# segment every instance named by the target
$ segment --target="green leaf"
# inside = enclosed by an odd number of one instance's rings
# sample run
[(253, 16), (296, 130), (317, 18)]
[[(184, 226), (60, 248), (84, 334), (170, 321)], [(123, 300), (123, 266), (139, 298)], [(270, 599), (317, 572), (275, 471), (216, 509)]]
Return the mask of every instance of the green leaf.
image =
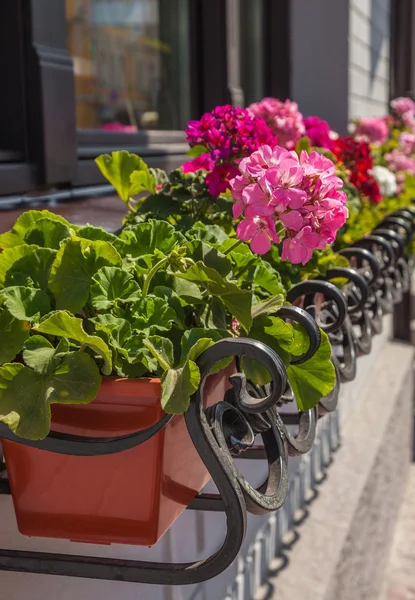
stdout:
[(12, 361), (21, 350), (30, 334), (30, 324), (26, 321), (21, 321), (13, 317), (8, 309), (4, 307), (0, 307), (0, 364)]
[(163, 299), (174, 310), (175, 314), (175, 324), (184, 329), (185, 315), (180, 299), (179, 295), (173, 290), (165, 286), (156, 286), (153, 291), (155, 296)]
[[(207, 243), (218, 244), (222, 244), (224, 241), (229, 239), (228, 235), (224, 231), (222, 228), (217, 225), (206, 225), (200, 222), (196, 222), (190, 230), (186, 229), (183, 232), (189, 240), (199, 240), (203, 241)], [(231, 242), (234, 243), (234, 238)]]
[(122, 348), (131, 335), (131, 324), (125, 319), (116, 317), (111, 314), (102, 314), (90, 320), (96, 324), (96, 330), (98, 334), (100, 326), (106, 329), (110, 336), (110, 343), (116, 348)]
[(154, 178), (155, 180), (156, 185), (163, 185), (169, 181), (169, 178), (167, 173), (163, 169), (155, 168), (149, 168), (149, 171)]
[(32, 288), (19, 286), (4, 288), (0, 293), (0, 298), (4, 298), (4, 303), (13, 317), (21, 321), (29, 321), (33, 322), (37, 321), (44, 315), (50, 311), (50, 299), (43, 291)]
[(20, 245), (25, 243), (25, 234), (39, 221), (45, 219), (60, 223), (69, 228), (76, 229), (76, 227), (72, 225), (65, 219), (59, 215), (50, 212), (46, 210), (39, 211), (37, 210), (29, 210), (20, 215), (16, 221), (11, 231), (5, 233), (0, 236), (0, 248), (4, 249)]
[(141, 291), (137, 283), (133, 280), (132, 275), (120, 268), (116, 267), (102, 267), (92, 278), (93, 283), (90, 289), (90, 294), (92, 305), (98, 310), (103, 310), (111, 308), (117, 301), (130, 302), (137, 300), (141, 296)]
[(108, 232), (104, 228), (93, 226), (88, 224), (84, 226), (77, 229), (77, 237), (94, 241), (105, 241), (113, 244), (118, 240), (117, 236), (113, 234)]
[(202, 262), (198, 262), (191, 266), (185, 274), (176, 274), (176, 277), (181, 278), (196, 283), (206, 289), (208, 293), (218, 298), (223, 302), (230, 312), (240, 323), (248, 331), (252, 323), (251, 309), (252, 301), (252, 295), (249, 291), (240, 289), (238, 286), (228, 281), (219, 275), (215, 270), (205, 266)]
[(274, 296), (263, 302), (257, 303), (252, 306), (252, 318), (254, 319), (262, 315), (272, 314), (277, 312), (283, 305), (285, 300), (285, 296), (280, 294), (275, 296)]
[[(187, 360), (196, 361), (202, 353), (216, 342), (222, 339), (232, 337), (229, 332), (222, 330), (211, 330), (199, 328), (195, 328), (184, 332), (181, 342), (182, 350), (180, 364), (184, 365)], [(233, 361), (233, 357), (229, 357), (221, 360), (212, 367), (210, 371), (211, 374), (216, 373), (227, 367)]]
[(175, 312), (164, 299), (149, 295), (132, 305), (131, 309), (131, 313), (134, 319), (133, 327), (140, 331), (152, 334), (158, 330), (163, 331), (170, 330), (174, 321), (176, 316)]
[(123, 230), (119, 237), (125, 242), (124, 254), (137, 258), (144, 255), (153, 254), (157, 249), (167, 256), (175, 246), (185, 242), (184, 236), (178, 232), (175, 231), (174, 227), (165, 221), (148, 220), (148, 222), (138, 224)]
[(35, 286), (43, 290), (47, 289), (49, 275), (52, 264), (57, 254), (56, 250), (46, 248), (42, 248), (32, 245), (21, 245), (4, 250), (0, 255), (0, 287), (14, 284), (14, 277), (18, 274), (22, 277), (27, 277), (31, 279)]
[(52, 345), (45, 337), (38, 335), (33, 335), (25, 343), (23, 354), (23, 359), (26, 365), (34, 370), (38, 374), (42, 375), (51, 373), (56, 369), (63, 359), (64, 355), (69, 352), (69, 346), (68, 341), (62, 337), (56, 349)]
[[(291, 349), (293, 345), (294, 333), (293, 325), (284, 322), (281, 318), (267, 316), (263, 314), (255, 319), (252, 327), (249, 333), (249, 337), (264, 343), (274, 350), (283, 361), (287, 367), (291, 359)], [(271, 382), (271, 376), (268, 370), (264, 367), (262, 363), (256, 360), (243, 357), (242, 362), (243, 369), (248, 379), (258, 385), (265, 385)]]
[(207, 153), (208, 152), (206, 147), (202, 145), (197, 144), (189, 149), (186, 154), (188, 156), (193, 158), (198, 157)]
[(141, 202), (137, 208), (136, 214), (149, 214), (155, 218), (162, 219), (166, 219), (179, 211), (179, 204), (169, 195), (161, 193), (157, 193), (147, 197)]
[(42, 375), (27, 367), (22, 364), (7, 364), (0, 368), (0, 408), (1, 420), (9, 425), (16, 434), (24, 438), (36, 440), (45, 438), (50, 430), (51, 415), (50, 404), (55, 403), (69, 404), (88, 403), (95, 398), (100, 388), (101, 380), (98, 369), (92, 358), (85, 353), (77, 352), (72, 352), (64, 355), (62, 360), (56, 369), (51, 373)]
[(269, 316), (266, 320), (264, 325), (264, 329), (265, 333), (275, 338), (277, 341), (279, 347), (286, 351), (291, 351), (292, 346), (294, 339), (294, 328), (291, 324), (284, 322), (281, 318)]
[(272, 379), (269, 371), (265, 368), (261, 362), (255, 359), (251, 359), (246, 357), (241, 357), (241, 364), (242, 370), (245, 374), (247, 379), (251, 382), (257, 385), (262, 386), (270, 383)]
[(173, 277), (172, 288), (176, 294), (177, 294), (184, 305), (206, 304), (206, 299), (203, 295), (200, 289), (196, 284), (189, 281), (185, 281), (176, 277)]
[(294, 337), (294, 330), (291, 324), (286, 323), (281, 319), (277, 317), (273, 317), (262, 314), (254, 319), (253, 324), (249, 332), (249, 337), (262, 342), (274, 350), (280, 357), (286, 366), (289, 365), (291, 358), (290, 350)]
[(172, 342), (168, 339), (160, 336), (151, 336), (148, 338), (143, 340), (144, 345), (156, 359), (163, 370), (164, 371), (172, 368), (174, 360), (174, 353), (173, 346)]
[(297, 154), (300, 155), (302, 151), (303, 150), (307, 151), (308, 154), (311, 150), (311, 145), (310, 138), (306, 136), (303, 136), (297, 141), (295, 149)]
[(196, 262), (201, 261), (208, 267), (216, 270), (222, 277), (226, 277), (229, 273), (231, 271), (232, 265), (229, 259), (223, 254), (211, 246), (199, 240), (194, 240), (186, 244), (187, 252), (187, 256)]
[(281, 278), (277, 271), (274, 270), (269, 263), (262, 263), (263, 264), (258, 265), (255, 270), (253, 278), (253, 284), (260, 287), (265, 290), (270, 294), (275, 296), (278, 295), (282, 295), (285, 299), (285, 289), (282, 283)]
[(55, 297), (57, 309), (66, 309), (74, 313), (81, 311), (87, 302), (93, 277), (102, 266), (121, 266), (121, 257), (110, 243), (103, 241), (92, 241), (75, 239), (68, 242), (61, 247), (52, 266), (49, 282), (49, 287)]
[(181, 342), (181, 357), (180, 361), (181, 365), (188, 358), (194, 361), (197, 359), (200, 353), (196, 354), (194, 349), (198, 342), (203, 339), (204, 340), (208, 339), (213, 343), (222, 339), (232, 337), (228, 331), (224, 330), (213, 330), (201, 328), (194, 328), (184, 332)]
[(310, 341), (307, 333), (305, 329), (301, 325), (297, 324), (293, 324), (293, 328), (294, 336), (292, 343), (289, 350), (292, 356), (301, 356), (307, 352), (310, 345)]
[(323, 397), (331, 392), (335, 383), (335, 369), (333, 364), (330, 359), (331, 355), (331, 346), (327, 336), (322, 330), (321, 332), (322, 340), (319, 348), (315, 355), (309, 360), (304, 363), (297, 365), (290, 365), (287, 370), (288, 379), (295, 395), (299, 410), (307, 410), (313, 408), (320, 400)]
[(167, 370), (163, 375), (161, 380), (162, 390), (161, 404), (164, 411), (169, 414), (180, 414), (186, 411), (190, 402), (190, 396), (197, 390), (200, 383), (200, 373), (196, 364), (192, 361), (187, 361), (184, 366)]
[[(125, 357), (127, 364), (136, 365), (139, 363), (145, 365), (147, 371), (153, 375), (160, 372), (159, 362), (156, 357), (144, 344), (145, 335), (134, 334), (125, 343), (121, 351), (121, 355)], [(154, 347), (157, 352), (157, 345)], [(153, 337), (158, 338), (158, 336), (151, 336)]]
[(154, 195), (156, 184), (154, 177), (147, 168), (139, 171), (135, 171), (131, 174), (130, 179), (131, 186), (130, 189), (130, 196), (137, 195), (145, 191), (146, 191)]
[(132, 196), (137, 193), (131, 181), (131, 175), (136, 171), (148, 173), (148, 167), (144, 161), (138, 156), (125, 151), (115, 151), (111, 155), (105, 154), (97, 157), (95, 161), (104, 177), (114, 186), (121, 200), (127, 203)]
[(70, 229), (68, 225), (49, 218), (42, 218), (35, 222), (27, 231), (24, 236), (25, 243), (53, 249), (59, 249), (61, 241), (70, 237)]
[(218, 298), (210, 297), (205, 305), (201, 306), (202, 310), (198, 316), (201, 326), (207, 329), (218, 329), (225, 330), (228, 328), (227, 313), (225, 306)]
[(83, 329), (82, 320), (71, 315), (64, 311), (56, 311), (33, 328), (35, 331), (53, 336), (64, 337), (79, 342), (81, 345), (90, 347), (95, 352), (103, 358), (104, 362), (104, 366), (102, 370), (105, 375), (110, 375), (112, 368), (112, 358), (108, 346), (100, 337), (87, 334)]

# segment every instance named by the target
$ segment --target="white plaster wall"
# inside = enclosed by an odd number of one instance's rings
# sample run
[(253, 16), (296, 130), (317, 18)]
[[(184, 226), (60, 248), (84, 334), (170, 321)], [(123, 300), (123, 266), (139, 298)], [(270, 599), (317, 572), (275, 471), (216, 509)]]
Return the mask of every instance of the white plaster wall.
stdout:
[(391, 0), (350, 0), (349, 23), (349, 119), (364, 116), (382, 116), (388, 111), (389, 91), (389, 64), (390, 42), (390, 12)]

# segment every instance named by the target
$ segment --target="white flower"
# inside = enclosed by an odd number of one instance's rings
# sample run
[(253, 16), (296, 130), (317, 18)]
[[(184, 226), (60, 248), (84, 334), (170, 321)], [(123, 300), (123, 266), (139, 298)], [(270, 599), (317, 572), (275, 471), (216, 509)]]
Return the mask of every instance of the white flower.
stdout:
[(395, 175), (391, 171), (385, 167), (381, 166), (376, 166), (372, 168), (372, 173), (378, 183), (382, 196), (387, 197), (393, 197), (397, 192), (397, 183)]

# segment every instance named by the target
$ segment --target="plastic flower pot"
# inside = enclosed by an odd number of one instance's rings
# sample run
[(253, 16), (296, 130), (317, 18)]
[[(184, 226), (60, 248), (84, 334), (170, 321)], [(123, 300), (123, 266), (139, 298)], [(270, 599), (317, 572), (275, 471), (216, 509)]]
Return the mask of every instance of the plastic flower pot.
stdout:
[[(162, 431), (135, 448), (112, 455), (88, 457), (64, 455), (41, 450), (5, 440), (3, 444), (19, 531), (25, 535), (104, 544), (116, 543), (151, 546), (157, 542), (207, 482), (210, 477), (193, 444), (186, 427), (184, 415), (174, 417)], [(105, 379), (96, 399), (89, 405), (52, 405), (52, 427), (55, 431), (93, 437), (111, 437), (125, 435), (147, 428), (160, 420), (164, 414), (160, 404), (161, 388), (159, 379)], [(228, 377), (235, 370), (232, 366), (209, 377), (205, 386), (205, 402), (207, 407), (222, 400), (229, 386)]]

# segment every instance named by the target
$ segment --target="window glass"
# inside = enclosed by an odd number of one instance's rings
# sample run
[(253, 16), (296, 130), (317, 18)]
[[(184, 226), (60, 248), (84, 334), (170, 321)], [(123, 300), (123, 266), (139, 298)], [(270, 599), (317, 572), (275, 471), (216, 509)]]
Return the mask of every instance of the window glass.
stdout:
[(80, 130), (94, 128), (132, 132), (148, 129), (182, 129), (190, 118), (189, 35), (189, 0), (66, 0), (69, 48), (73, 56), (76, 92), (77, 125)]

